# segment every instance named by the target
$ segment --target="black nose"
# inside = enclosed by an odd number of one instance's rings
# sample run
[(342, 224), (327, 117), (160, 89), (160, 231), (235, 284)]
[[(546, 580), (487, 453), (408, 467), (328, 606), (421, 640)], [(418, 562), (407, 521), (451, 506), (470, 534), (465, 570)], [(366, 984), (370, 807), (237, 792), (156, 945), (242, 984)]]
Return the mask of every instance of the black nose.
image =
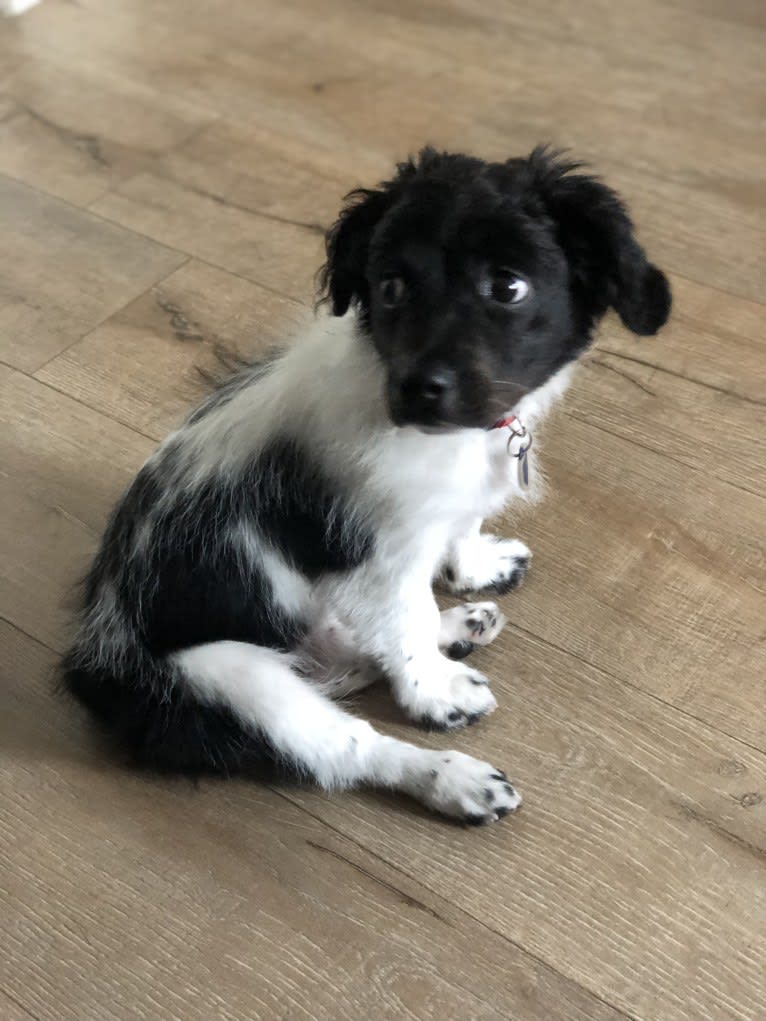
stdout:
[(446, 367), (434, 366), (414, 373), (407, 377), (402, 386), (403, 395), (407, 399), (421, 402), (428, 406), (435, 407), (439, 406), (454, 388), (456, 380), (454, 372)]

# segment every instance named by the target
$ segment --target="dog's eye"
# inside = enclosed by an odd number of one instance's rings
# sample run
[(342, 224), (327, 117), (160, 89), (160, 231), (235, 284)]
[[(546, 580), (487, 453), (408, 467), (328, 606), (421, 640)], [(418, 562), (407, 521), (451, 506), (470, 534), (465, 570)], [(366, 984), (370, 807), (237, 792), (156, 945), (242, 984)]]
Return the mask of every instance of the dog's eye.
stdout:
[(383, 280), (379, 287), (379, 293), (383, 305), (389, 308), (393, 308), (399, 305), (402, 301), (406, 290), (404, 280), (400, 277), (390, 277)]
[(502, 268), (494, 271), (482, 291), (496, 302), (504, 304), (519, 304), (527, 298), (531, 290), (530, 284), (522, 277), (513, 271)]

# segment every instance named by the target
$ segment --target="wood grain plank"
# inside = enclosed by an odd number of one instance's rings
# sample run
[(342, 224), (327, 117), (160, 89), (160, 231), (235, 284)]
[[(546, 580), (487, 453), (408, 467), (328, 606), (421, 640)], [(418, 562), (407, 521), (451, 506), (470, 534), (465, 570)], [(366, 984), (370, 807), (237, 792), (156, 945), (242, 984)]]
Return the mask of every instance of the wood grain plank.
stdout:
[(253, 360), (283, 342), (310, 313), (305, 307), (216, 268), (192, 260), (40, 370), (38, 378), (107, 415), (159, 440), (178, 424), (205, 389), (200, 371), (212, 374), (224, 372), (215, 352), (220, 347)]
[[(597, 347), (584, 360), (568, 405), (571, 416), (587, 424), (640, 444), (697, 471), (759, 496), (766, 496), (766, 437), (761, 423), (766, 413), (766, 388), (757, 376), (752, 376), (746, 386), (763, 395), (744, 400), (728, 391), (703, 387), (638, 360), (642, 352), (627, 344), (617, 355)], [(766, 350), (762, 356), (766, 364)]]
[[(582, 15), (568, 15), (554, 2), (517, 12), (506, 4), (486, 8), (394, 3), (365, 5), (362, 20), (346, 0), (332, 0), (307, 36), (302, 30), (308, 13), (302, 1), (271, 10), (267, 20), (254, 8), (235, 6), (220, 20), (212, 6), (185, 11), (181, 26), (172, 4), (158, 16), (166, 28), (147, 39), (139, 72), (134, 52), (135, 23), (119, 3), (108, 12), (51, 13), (50, 30), (58, 53), (81, 53), (83, 37), (88, 41), (88, 73), (113, 74), (115, 66), (132, 83), (150, 79), (157, 90), (242, 124), (241, 134), (281, 133), (306, 154), (323, 150), (358, 169), (349, 183), (372, 181), (370, 166), (386, 171), (391, 160), (427, 140), (498, 156), (520, 152), (544, 138), (573, 147), (626, 193), (653, 253), (673, 270), (763, 300), (763, 231), (757, 215), (763, 204), (758, 96), (764, 87), (761, 34), (650, 0), (637, 6), (594, 4)], [(243, 142), (239, 157), (218, 172), (190, 170), (189, 178), (206, 176), (208, 191), (226, 197), (234, 167), (248, 177), (248, 144)], [(210, 60), (210, 36), (218, 36), (227, 47), (227, 60)], [(42, 55), (53, 48), (48, 36), (34, 40)], [(737, 75), (720, 72), (736, 54)], [(177, 33), (182, 34), (184, 58), (179, 61)], [(562, 48), (577, 58), (561, 62)], [(608, 67), (610, 87), (604, 90), (604, 67)], [(693, 72), (705, 60), (707, 74)], [(376, 47), (365, 45), (372, 33)]]
[(757, 0), (739, 0), (735, 3), (730, 3), (725, 0), (670, 0), (674, 6), (681, 10), (697, 13), (702, 12), (710, 17), (761, 30), (766, 29), (766, 13), (762, 4)]
[(122, 770), (105, 759), (72, 706), (49, 693), (50, 653), (8, 625), (0, 624), (3, 659), (0, 771), (8, 795), (0, 809), (4, 923), (0, 930), (6, 989), (38, 1021), (108, 1017), (110, 1021), (268, 1018), (291, 1019), (477, 1019), (493, 1021), (521, 1016), (530, 1021), (617, 1021), (622, 1016), (546, 966), (412, 881), (273, 792), (247, 783), (178, 783)]
[[(337, 215), (343, 195), (359, 183), (373, 183), (390, 172), (390, 164), (384, 156), (348, 152), (334, 144), (335, 139), (323, 137), (320, 144), (308, 144), (301, 133), (296, 134), (282, 125), (272, 128), (260, 123), (255, 131), (250, 124), (221, 119), (196, 134), (187, 142), (166, 153), (157, 161), (156, 172), (189, 187), (215, 196), (243, 209), (325, 227), (332, 223)], [(314, 87), (321, 89), (323, 83), (317, 82)]]
[(95, 74), (38, 57), (27, 61), (3, 82), (3, 107), (0, 116), (0, 171), (77, 205), (87, 205), (119, 180), (153, 164), (163, 152), (174, 149), (211, 121), (212, 116), (176, 99), (172, 93), (161, 94), (143, 82), (131, 82), (113, 75)]
[[(550, 494), (533, 512), (497, 522), (501, 534), (520, 534), (536, 553), (532, 575), (512, 609), (514, 622), (583, 660), (765, 750), (766, 718), (752, 707), (765, 705), (764, 614), (763, 498), (733, 487), (714, 474), (695, 471), (645, 445), (622, 439), (566, 412), (552, 423), (543, 440)], [(603, 386), (609, 373), (603, 372), (592, 381)]]
[(7, 993), (0, 991), (0, 1007), (4, 1021), (40, 1021), (34, 1015), (19, 1003), (10, 998)]
[(153, 442), (18, 372), (0, 368), (0, 443), (3, 484), (0, 490), (3, 527), (0, 533), (3, 569), (0, 578), (0, 614), (30, 634), (57, 649), (62, 647), (68, 627), (68, 604), (72, 603), (75, 582), (84, 574), (113, 502), (154, 446)]
[[(399, 802), (363, 794), (332, 798), (303, 792), (291, 795), (294, 801), (367, 847), (405, 874), (412, 876), (579, 982), (594, 989), (630, 1016), (670, 1021), (722, 1017), (747, 1021), (759, 1015), (766, 993), (761, 964), (766, 948), (766, 756), (697, 722), (668, 712), (666, 705), (514, 628), (473, 661), (492, 678), (501, 707), (486, 723), (456, 736), (430, 736), (429, 743), (444, 749), (456, 746), (506, 768), (526, 797), (521, 812), (505, 824), (472, 834), (436, 824), (416, 808), (407, 813)], [(369, 698), (363, 708), (401, 736), (411, 732), (406, 725), (392, 725), (389, 704)]]
[[(577, 83), (607, 70), (612, 81), (633, 80), (623, 94), (635, 106), (672, 85), (678, 110), (690, 96), (710, 95), (710, 115), (717, 128), (719, 115), (732, 109), (742, 117), (757, 109), (757, 96), (747, 87), (762, 80), (761, 44), (764, 32), (677, 7), (662, 0), (648, 0), (630, 7), (593, 1), (574, 12), (558, 0), (547, 0), (525, 11), (497, 0), (478, 6), (470, 2), (444, 4), (434, 0), (379, 0), (358, 4), (345, 0), (326, 3), (323, 19), (306, 20), (312, 9), (306, 0), (269, 6), (267, 18), (253, 5), (231, 4), (224, 20), (215, 5), (183, 6), (184, 20), (177, 18), (178, 4), (153, 5), (152, 16), (156, 31), (142, 40), (141, 54), (136, 52), (135, 32), (142, 29), (143, 9), (118, 2), (85, 5), (74, 13), (55, 5), (27, 44), (39, 53), (55, 48), (60, 55), (84, 54), (89, 66), (117, 68), (125, 78), (147, 68), (176, 82), (179, 95), (191, 90), (212, 105), (221, 99), (215, 85), (226, 77), (279, 75), (281, 92), (288, 93), (316, 69), (337, 71), (341, 60), (363, 70), (402, 63), (413, 75), (450, 55), (470, 69), (492, 67), (510, 74), (517, 65), (527, 81), (530, 69), (545, 83), (541, 68), (556, 68), (556, 79), (547, 81), (552, 93), (559, 82)], [(246, 117), (246, 92), (238, 85), (233, 113)], [(211, 37), (227, 48), (226, 58), (209, 61)], [(184, 54), (171, 63), (171, 45), (182, 38)], [(707, 76), (694, 73), (703, 61), (709, 67)], [(736, 59), (737, 76), (726, 76), (729, 65)], [(747, 104), (736, 111), (742, 93)], [(611, 96), (602, 92), (601, 103), (608, 103)], [(407, 62), (415, 53), (420, 63)]]
[(730, 295), (714, 287), (671, 275), (674, 302), (671, 318), (658, 338), (639, 340), (620, 327), (612, 316), (599, 336), (598, 349), (625, 361), (623, 368), (630, 370), (630, 362), (649, 366), (742, 399), (754, 405), (763, 405), (766, 395), (763, 368), (766, 363), (766, 343), (763, 326), (766, 309), (761, 304)]
[(8, 364), (32, 372), (144, 290), (182, 264), (187, 257), (42, 194), (21, 183), (0, 176), (0, 208), (3, 214), (0, 235), (0, 258), (4, 267), (0, 295), (0, 332), (3, 338), (0, 358)]
[(313, 293), (313, 277), (324, 253), (321, 231), (313, 225), (297, 225), (254, 214), (232, 205), (228, 200), (205, 195), (150, 173), (140, 173), (91, 204), (92, 210), (109, 220), (146, 236), (232, 271), (286, 296), (305, 301)]

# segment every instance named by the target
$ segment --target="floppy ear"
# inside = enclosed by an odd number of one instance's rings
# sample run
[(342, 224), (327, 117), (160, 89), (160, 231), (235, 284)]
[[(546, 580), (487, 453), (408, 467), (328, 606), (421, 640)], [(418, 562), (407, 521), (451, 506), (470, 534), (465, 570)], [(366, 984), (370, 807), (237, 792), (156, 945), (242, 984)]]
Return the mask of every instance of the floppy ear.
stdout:
[(443, 156), (427, 146), (419, 152), (417, 159), (411, 157), (397, 165), (394, 177), (380, 183), (377, 189), (357, 189), (349, 193), (338, 219), (328, 232), (325, 239), (327, 260), (319, 273), (320, 301), (330, 300), (333, 314), (337, 316), (344, 315), (352, 303), (357, 303), (365, 314), (369, 309), (369, 288), (366, 275), (371, 240), (378, 223), (401, 194), (404, 187), (422, 172), (437, 164)]
[(326, 247), (327, 261), (320, 271), (319, 279), (321, 300), (330, 299), (333, 316), (343, 316), (353, 301), (367, 307), (369, 303), (369, 289), (366, 274), (370, 243), (375, 228), (391, 203), (391, 196), (388, 191), (369, 189), (357, 189), (346, 196), (346, 204), (338, 219), (326, 235)]
[(671, 306), (671, 291), (665, 275), (647, 259), (635, 237), (632, 223), (626, 209), (617, 194), (595, 177), (571, 173), (581, 165), (562, 161), (544, 149), (536, 149), (528, 159), (539, 192), (556, 226), (559, 242), (569, 261), (572, 292), (584, 319), (584, 325), (589, 329), (599, 320), (610, 306), (616, 310), (626, 327), (638, 335), (654, 335), (667, 320)]

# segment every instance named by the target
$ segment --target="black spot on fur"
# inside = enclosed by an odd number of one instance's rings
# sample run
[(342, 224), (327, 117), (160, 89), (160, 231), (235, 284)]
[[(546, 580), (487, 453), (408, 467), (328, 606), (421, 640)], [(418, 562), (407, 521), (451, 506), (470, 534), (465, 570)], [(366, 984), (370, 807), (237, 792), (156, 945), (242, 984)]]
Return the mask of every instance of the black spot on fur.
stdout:
[(203, 481), (187, 484), (182, 433), (143, 468), (116, 508), (84, 586), (83, 628), (63, 664), (65, 686), (142, 762), (175, 769), (231, 772), (272, 761), (273, 756), (264, 737), (244, 728), (230, 711), (198, 701), (167, 659), (169, 653), (206, 642), (237, 640), (275, 649), (293, 648), (304, 632), (305, 622), (279, 605), (271, 582), (257, 559), (258, 545), (265, 542), (308, 580), (323, 573), (349, 570), (371, 553), (374, 539), (345, 504), (342, 481), (328, 479), (294, 441), (277, 440), (239, 470), (212, 471)]
[(184, 683), (174, 676), (169, 666), (138, 655), (129, 664), (130, 674), (121, 675), (79, 664), (78, 652), (71, 652), (63, 663), (63, 678), (66, 689), (84, 705), (117, 746), (124, 749), (135, 765), (158, 770), (195, 774), (216, 773), (227, 775), (243, 772), (269, 776), (288, 772), (286, 763), (280, 760), (263, 734), (245, 728), (227, 707), (206, 704), (195, 698)]
[(351, 507), (342, 497), (344, 487), (341, 481), (327, 478), (307, 454), (293, 441), (281, 439), (274, 441), (260, 456), (254, 468), (254, 497), (258, 526), (285, 558), (310, 579), (323, 573), (347, 570), (362, 563), (372, 552), (373, 536), (357, 519)]

